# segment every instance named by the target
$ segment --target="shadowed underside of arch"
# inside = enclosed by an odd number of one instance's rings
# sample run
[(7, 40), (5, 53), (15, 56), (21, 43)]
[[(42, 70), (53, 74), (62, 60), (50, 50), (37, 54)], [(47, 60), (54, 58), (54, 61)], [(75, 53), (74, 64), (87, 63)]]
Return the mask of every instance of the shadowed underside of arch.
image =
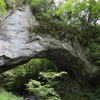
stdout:
[(72, 77), (70, 76), (74, 77), (74, 80), (81, 86), (79, 87), (84, 87), (88, 84), (88, 80), (91, 73), (89, 71), (91, 70), (88, 70), (88, 67), (85, 61), (82, 61), (82, 59), (80, 59), (80, 57), (75, 56), (71, 54), (68, 50), (59, 48), (54, 49), (42, 50), (38, 52), (33, 56), (33, 55), (30, 57), (20, 57), (17, 59), (13, 59), (6, 57), (4, 57), (5, 61), (7, 61), (7, 63), (6, 63), (2, 66), (1, 67), (0, 72), (4, 72), (5, 71), (16, 67), (17, 66), (27, 62), (28, 61), (33, 58), (45, 58), (53, 62), (56, 66), (58, 71), (67, 71), (70, 77)]
[(43, 51), (34, 56), (38, 56), (42, 58), (45, 58), (51, 61), (57, 66), (57, 70), (60, 71), (66, 71), (70, 74), (68, 75), (72, 75), (78, 83), (79, 84), (83, 87), (85, 87), (87, 84), (89, 80), (88, 80), (91, 74), (91, 70), (89, 70), (89, 67), (86, 62), (81, 59), (80, 58), (80, 57), (75, 56), (70, 53), (70, 52), (65, 49), (51, 49), (53, 50), (49, 50)]

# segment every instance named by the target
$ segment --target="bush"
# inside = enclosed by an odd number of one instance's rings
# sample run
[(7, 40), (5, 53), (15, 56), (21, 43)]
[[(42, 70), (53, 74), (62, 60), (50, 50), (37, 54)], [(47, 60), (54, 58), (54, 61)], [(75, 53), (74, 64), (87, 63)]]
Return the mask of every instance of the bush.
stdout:
[(45, 80), (45, 82), (41, 82), (34, 80), (30, 80), (30, 81), (27, 85), (26, 83), (27, 89), (28, 91), (29, 89), (29, 92), (33, 93), (37, 96), (41, 98), (41, 100), (61, 100), (60, 95), (55, 91), (55, 87), (59, 85), (60, 81), (56, 80), (57, 77), (61, 77), (63, 73), (64, 74), (68, 74), (66, 72), (62, 72), (58, 73), (54, 72), (40, 72), (40, 77), (38, 78), (43, 78), (41, 79)]
[[(3, 90), (3, 92), (0, 92), (0, 100), (23, 100), (23, 98), (18, 96), (18, 97), (14, 95), (10, 92), (7, 92)], [(1, 89), (0, 91), (2, 91)]]

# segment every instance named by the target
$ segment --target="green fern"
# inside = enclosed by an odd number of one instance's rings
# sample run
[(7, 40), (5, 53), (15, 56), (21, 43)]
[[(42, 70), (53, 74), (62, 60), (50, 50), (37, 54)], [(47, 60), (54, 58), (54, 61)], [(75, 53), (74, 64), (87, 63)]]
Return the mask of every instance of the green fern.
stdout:
[(40, 78), (44, 79), (48, 82), (44, 83), (46, 82), (41, 82), (34, 80), (30, 80), (30, 81), (27, 85), (26, 83), (27, 89), (28, 91), (29, 89), (29, 92), (36, 94), (34, 95), (41, 97), (39, 98), (43, 98), (40, 100), (61, 100), (60, 95), (59, 96), (53, 87), (58, 85), (59, 83), (59, 81), (55, 80), (54, 79), (58, 77), (60, 77), (64, 74), (68, 74), (65, 72), (59, 72), (61, 73), (53, 72), (40, 72), (39, 76), (40, 75), (39, 79)]

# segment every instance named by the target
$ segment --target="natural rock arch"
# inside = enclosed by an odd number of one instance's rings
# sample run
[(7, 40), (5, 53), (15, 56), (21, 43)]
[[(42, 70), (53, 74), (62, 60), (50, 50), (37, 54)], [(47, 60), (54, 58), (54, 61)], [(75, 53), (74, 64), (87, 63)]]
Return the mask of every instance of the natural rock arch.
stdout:
[(77, 40), (71, 41), (70, 41), (66, 38), (60, 41), (49, 35), (39, 35), (35, 33), (34, 34), (34, 35), (30, 37), (30, 34), (28, 28), (35, 27), (33, 26), (38, 24), (38, 23), (35, 19), (35, 18), (32, 14), (28, 6), (22, 6), (22, 8), (14, 11), (9, 10), (8, 13), (9, 14), (5, 17), (2, 16), (2, 18), (0, 24), (1, 25), (0, 28), (0, 73), (10, 69), (26, 62), (33, 58), (44, 58), (48, 59), (54, 63), (55, 63), (58, 68), (58, 70), (66, 70), (66, 71), (70, 70), (81, 85), (87, 84), (88, 80), (89, 76), (90, 77), (92, 69), (92, 67), (88, 60), (87, 59), (87, 50), (84, 50), (78, 42)]

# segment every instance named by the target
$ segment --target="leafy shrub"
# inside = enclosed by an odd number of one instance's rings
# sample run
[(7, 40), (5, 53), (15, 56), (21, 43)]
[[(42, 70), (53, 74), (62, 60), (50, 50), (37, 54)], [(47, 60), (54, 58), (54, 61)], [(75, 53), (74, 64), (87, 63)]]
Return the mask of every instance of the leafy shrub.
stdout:
[(63, 73), (64, 74), (68, 74), (66, 72), (62, 72), (58, 73), (54, 72), (40, 72), (40, 77), (38, 78), (43, 78), (41, 79), (46, 80), (46, 84), (45, 82), (41, 82), (34, 80), (30, 80), (30, 81), (27, 85), (26, 83), (27, 89), (28, 91), (29, 89), (29, 92), (36, 94), (34, 95), (41, 97), (39, 98), (43, 98), (40, 100), (61, 100), (59, 93), (58, 95), (54, 88), (56, 86), (58, 86), (60, 81), (54, 80), (58, 77), (61, 77)]
[[(14, 95), (10, 92), (2, 91), (4, 92), (0, 92), (0, 100), (23, 100), (23, 98), (18, 96), (18, 97)], [(1, 90), (0, 89), (0, 91), (1, 91)]]
[(44, 85), (44, 86), (38, 81), (34, 80), (30, 80), (30, 81), (27, 85), (28, 89), (32, 94), (32, 91), (35, 95), (40, 97), (40, 98), (48, 100), (48, 99), (56, 97), (54, 98), (58, 98), (56, 99), (54, 100), (59, 100), (60, 96), (59, 98), (59, 94), (58, 96), (57, 94), (52, 87), (51, 89), (49, 85)]

